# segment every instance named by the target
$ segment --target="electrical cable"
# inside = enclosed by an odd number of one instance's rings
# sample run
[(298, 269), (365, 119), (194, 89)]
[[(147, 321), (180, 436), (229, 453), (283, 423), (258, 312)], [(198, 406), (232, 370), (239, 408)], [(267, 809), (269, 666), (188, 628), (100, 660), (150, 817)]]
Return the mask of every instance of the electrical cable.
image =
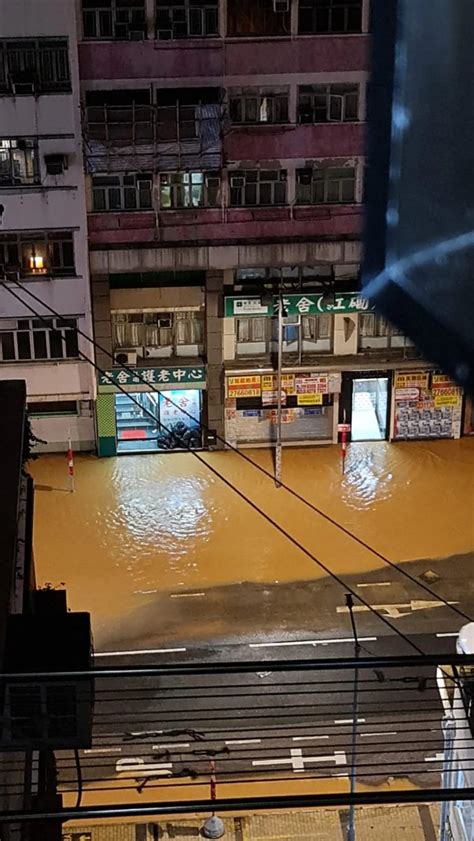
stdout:
[[(401, 638), (419, 654), (424, 655), (423, 650), (406, 635), (381, 614), (362, 597), (349, 587), (340, 576), (333, 572), (330, 568), (307, 549), (282, 526), (234, 485), (204, 458), (185, 442), (181, 440), (184, 449), (191, 453), (202, 464), (245, 502), (258, 513), (288, 540), (322, 569), (328, 575), (360, 602), (381, 621)], [(155, 417), (150, 411), (146, 409), (128, 392), (121, 386), (117, 384), (116, 388), (133, 402), (157, 424), (169, 434), (170, 430)], [(47, 319), (35, 310), (2, 281), (0, 285), (7, 289), (9, 293), (30, 310), (37, 319), (47, 323)], [(83, 352), (83, 351), (78, 350), (79, 355), (102, 375), (106, 377), (106, 372)], [(64, 320), (64, 316), (57, 315), (59, 319)]]
[[(425, 583), (420, 581), (405, 569), (389, 559), (380, 552), (347, 528), (281, 480), (278, 485), (283, 488), (295, 498), (360, 545), (368, 551), (419, 587), (469, 622), (473, 623), (474, 619), (455, 605), (451, 604)], [(216, 439), (251, 465), (272, 481), (274, 477), (267, 469), (257, 463), (241, 450), (216, 433)], [(28, 289), (22, 286), (19, 281), (11, 279), (20, 290), (25, 292), (38, 303), (49, 310), (54, 316), (62, 320), (65, 318)], [(87, 340), (92, 346), (113, 359), (113, 355), (94, 340), (78, 328), (76, 328), (78, 334)], [(209, 427), (205, 426), (182, 407), (178, 407), (171, 399), (167, 398), (170, 404), (178, 408), (181, 412), (195, 423), (201, 430), (208, 431)], [(153, 393), (161, 393), (147, 382), (134, 370), (135, 376), (150, 388)], [(120, 369), (130, 372), (132, 370), (126, 365), (119, 365)], [(11, 291), (4, 281), (0, 284), (9, 291)], [(23, 305), (28, 306), (23, 300)]]

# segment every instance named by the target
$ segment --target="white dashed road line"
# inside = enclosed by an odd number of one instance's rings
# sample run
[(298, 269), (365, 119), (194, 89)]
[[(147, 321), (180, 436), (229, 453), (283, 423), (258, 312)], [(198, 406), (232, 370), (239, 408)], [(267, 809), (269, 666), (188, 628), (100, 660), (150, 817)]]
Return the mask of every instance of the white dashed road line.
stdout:
[[(354, 637), (349, 638), (329, 639), (319, 639), (295, 641), (272, 642), (258, 643), (250, 643), (248, 647), (252, 648), (280, 647), (293, 646), (301, 646), (310, 645), (312, 646), (333, 644), (354, 643)], [(376, 641), (378, 637), (372, 636), (368, 637), (360, 637), (359, 642)]]
[(238, 745), (255, 744), (259, 744), (261, 743), (261, 739), (243, 739), (241, 740), (229, 740), (225, 741), (226, 746), (227, 745)]
[[(351, 724), (355, 721), (354, 720), (353, 718), (350, 718), (346, 719), (342, 719), (334, 720), (334, 724)], [(358, 718), (356, 723), (365, 723), (367, 719), (363, 718)]]
[(154, 649), (136, 650), (122, 651), (100, 652), (95, 652), (93, 657), (104, 657), (135, 656), (155, 654), (161, 654), (178, 653), (186, 652), (187, 648), (170, 648), (166, 649)]

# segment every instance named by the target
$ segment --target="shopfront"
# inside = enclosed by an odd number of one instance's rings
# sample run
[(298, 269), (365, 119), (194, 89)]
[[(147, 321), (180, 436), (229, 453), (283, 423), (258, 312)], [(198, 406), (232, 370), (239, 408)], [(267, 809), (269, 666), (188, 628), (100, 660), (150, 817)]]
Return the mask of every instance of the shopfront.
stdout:
[(357, 441), (387, 440), (389, 436), (390, 420), (391, 373), (387, 371), (368, 371), (344, 372), (342, 376), (342, 389), (339, 407), (339, 422), (349, 424), (351, 428), (348, 440)]
[[(326, 373), (296, 370), (285, 370), (282, 375), (281, 403), (282, 407), (282, 442), (288, 444), (331, 443), (334, 435), (334, 407), (341, 384), (340, 373)], [(275, 443), (278, 418), (278, 395), (276, 374), (272, 372), (259, 373), (238, 371), (226, 373), (225, 424), (226, 439), (234, 445), (251, 445), (270, 446)]]
[(186, 367), (178, 366), (163, 368), (111, 369), (98, 377), (97, 411), (98, 456), (110, 456), (131, 453), (160, 452), (202, 448), (202, 396), (206, 386), (206, 374), (204, 366)]
[(444, 374), (422, 371), (415, 372), (394, 372), (394, 417), (393, 440), (407, 440), (433, 438), (460, 438), (463, 396), (462, 390)]

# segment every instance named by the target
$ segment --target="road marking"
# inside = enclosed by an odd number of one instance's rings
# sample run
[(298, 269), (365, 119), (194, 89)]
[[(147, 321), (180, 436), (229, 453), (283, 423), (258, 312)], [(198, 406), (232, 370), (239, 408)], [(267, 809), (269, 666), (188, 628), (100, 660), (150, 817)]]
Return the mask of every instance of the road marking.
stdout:
[[(342, 719), (334, 720), (335, 725), (336, 724), (351, 724), (355, 721), (354, 720), (353, 718), (350, 718), (346, 719)], [(367, 719), (363, 718), (357, 718), (357, 723), (365, 723)]]
[[(460, 604), (456, 601), (449, 601), (447, 602), (439, 601), (412, 600), (408, 603), (385, 604), (371, 605), (355, 605), (350, 610), (354, 612), (379, 611), (384, 612), (386, 616), (395, 619), (408, 615), (410, 611), (430, 609), (451, 605)], [(339, 606), (335, 609), (337, 613), (349, 613), (349, 608), (346, 606)]]
[(261, 739), (256, 738), (258, 739), (251, 739), (233, 740), (229, 740), (225, 741), (226, 746), (227, 745), (236, 745), (255, 744), (259, 744), (261, 743)]
[(382, 582), (359, 583), (356, 586), (359, 588), (378, 587), (391, 586), (392, 582), (388, 581), (387, 581)]
[(171, 593), (170, 598), (179, 598), (198, 597), (204, 597), (206, 593), (202, 592), (197, 592), (195, 593), (180, 593), (172, 594)]
[(444, 753), (440, 752), (435, 754), (435, 756), (429, 757), (425, 757), (424, 761), (427, 762), (440, 762), (444, 761)]
[(397, 731), (378, 731), (380, 732), (366, 733), (359, 733), (360, 737), (369, 737), (380, 736), (397, 735)]
[(305, 771), (305, 764), (312, 762), (326, 762), (331, 761), (338, 765), (343, 765), (347, 764), (346, 752), (342, 751), (334, 751), (333, 755), (303, 757), (303, 752), (301, 748), (290, 748), (290, 757), (287, 759), (275, 759), (255, 760), (251, 761), (253, 766), (258, 766), (281, 765), (290, 764), (294, 772), (296, 773)]
[(118, 753), (122, 751), (121, 747), (102, 748), (84, 749), (84, 754), (99, 754), (114, 753)]
[(187, 648), (170, 648), (166, 649), (151, 649), (137, 650), (123, 651), (101, 652), (95, 652), (93, 657), (107, 657), (130, 656), (136, 656), (152, 654), (158, 654), (186, 652)]
[[(354, 643), (354, 637), (349, 638), (329, 639), (321, 639), (297, 641), (291, 641), (264, 643), (253, 643), (249, 644), (249, 647), (254, 648), (277, 647), (288, 646), (300, 646), (309, 645), (313, 646), (322, 645), (348, 643)], [(359, 637), (359, 642), (376, 641), (378, 637), (372, 636), (368, 637)]]
[(172, 744), (152, 745), (152, 751), (159, 750), (168, 750), (185, 749), (190, 747), (190, 743), (176, 743)]
[(329, 739), (329, 735), (320, 735), (316, 736), (308, 736), (292, 737), (292, 740), (296, 742), (296, 741), (317, 740), (325, 739)]
[(445, 637), (456, 637), (459, 635), (459, 631), (455, 632), (448, 632), (436, 633), (436, 637), (440, 638)]
[(124, 775), (138, 777), (167, 776), (171, 776), (173, 767), (172, 763), (145, 763), (144, 759), (140, 757), (131, 757), (118, 760), (116, 764), (116, 772), (119, 776)]

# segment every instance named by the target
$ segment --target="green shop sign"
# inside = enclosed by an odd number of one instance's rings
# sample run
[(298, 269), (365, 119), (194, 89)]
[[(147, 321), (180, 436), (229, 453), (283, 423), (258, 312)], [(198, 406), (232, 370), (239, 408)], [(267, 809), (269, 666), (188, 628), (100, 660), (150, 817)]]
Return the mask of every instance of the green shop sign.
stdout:
[[(289, 294), (283, 296), (283, 302), (287, 315), (315, 315), (329, 313), (348, 313), (369, 312), (375, 310), (369, 301), (358, 293), (347, 293), (343, 295), (321, 294)], [(272, 304), (262, 304), (262, 299), (256, 296), (250, 297), (225, 297), (225, 316), (229, 317), (264, 316), (273, 316), (278, 312), (279, 302), (279, 296), (273, 296)]]
[(206, 382), (206, 371), (204, 366), (189, 367), (185, 366), (177, 367), (143, 368), (127, 369), (123, 368), (111, 369), (99, 375), (98, 384), (102, 391), (111, 391), (116, 390), (117, 386), (128, 388), (137, 386), (146, 391), (146, 386), (152, 386), (160, 390), (186, 387), (205, 388)]

